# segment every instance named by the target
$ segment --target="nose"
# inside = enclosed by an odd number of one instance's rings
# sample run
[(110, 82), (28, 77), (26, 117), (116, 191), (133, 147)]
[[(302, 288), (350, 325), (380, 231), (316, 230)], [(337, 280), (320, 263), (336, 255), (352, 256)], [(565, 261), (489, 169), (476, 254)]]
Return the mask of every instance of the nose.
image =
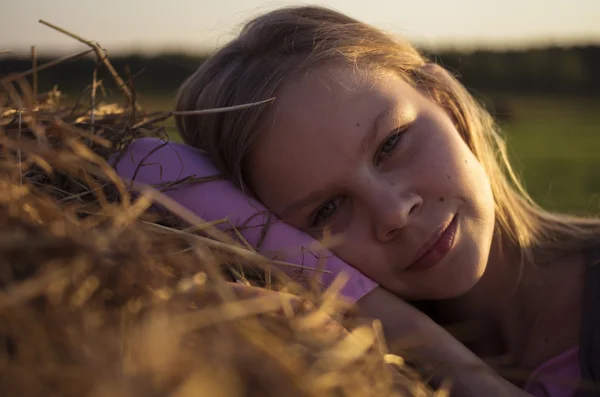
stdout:
[(386, 242), (395, 238), (402, 229), (409, 225), (414, 216), (418, 213), (423, 203), (423, 199), (419, 194), (412, 192), (402, 192), (389, 188), (383, 189), (378, 192), (374, 192), (375, 198), (373, 204), (373, 223), (375, 235), (379, 241)]

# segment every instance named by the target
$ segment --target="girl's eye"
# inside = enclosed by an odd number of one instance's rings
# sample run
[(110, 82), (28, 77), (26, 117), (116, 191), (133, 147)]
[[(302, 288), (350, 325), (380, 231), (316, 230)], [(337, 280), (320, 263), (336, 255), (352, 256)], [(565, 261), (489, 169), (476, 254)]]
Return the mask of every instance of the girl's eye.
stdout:
[(378, 151), (376, 156), (375, 163), (378, 165), (382, 158), (392, 153), (397, 146), (401, 140), (404, 134), (408, 128), (408, 126), (404, 126), (397, 130), (388, 137), (380, 147)]
[(396, 132), (398, 133), (395, 133), (386, 140), (382, 146), (380, 150), (380, 153), (385, 155), (391, 153), (396, 146), (398, 142), (400, 139), (400, 133)]
[(335, 215), (335, 214), (339, 208), (342, 198), (330, 200), (320, 207), (313, 218), (312, 222), (311, 227), (316, 227), (321, 225), (330, 218)]

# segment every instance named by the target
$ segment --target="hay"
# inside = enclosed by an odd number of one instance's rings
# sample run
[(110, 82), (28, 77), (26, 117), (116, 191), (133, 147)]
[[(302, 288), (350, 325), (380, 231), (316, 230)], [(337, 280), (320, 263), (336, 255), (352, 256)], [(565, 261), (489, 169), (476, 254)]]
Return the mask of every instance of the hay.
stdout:
[[(269, 261), (229, 239), (213, 225), (194, 218), (153, 189), (141, 186), (135, 198), (107, 161), (139, 136), (168, 137), (159, 123), (173, 113), (147, 113), (136, 103), (133, 88), (124, 89), (125, 104), (103, 103), (95, 96), (99, 86), (95, 78), (84, 99), (72, 106), (62, 106), (58, 89), (40, 96), (27, 84), (27, 73), (0, 78), (0, 388), (6, 395), (33, 396), (333, 396), (428, 396), (433, 394), (398, 357), (387, 354), (379, 324), (341, 315), (345, 304), (337, 297), (339, 282), (323, 293), (303, 288), (281, 277), (266, 290), (228, 283), (223, 270), (233, 263), (262, 266)], [(110, 64), (99, 44), (92, 44), (102, 67)], [(168, 213), (149, 210), (158, 201)]]

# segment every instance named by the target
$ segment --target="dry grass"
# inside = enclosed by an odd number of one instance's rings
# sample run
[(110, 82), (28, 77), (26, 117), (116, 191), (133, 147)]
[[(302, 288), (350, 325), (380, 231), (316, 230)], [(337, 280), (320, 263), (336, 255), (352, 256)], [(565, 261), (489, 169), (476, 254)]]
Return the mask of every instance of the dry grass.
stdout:
[[(146, 113), (136, 101), (134, 89), (116, 74), (100, 45), (75, 37), (91, 46), (98, 59), (98, 67), (108, 67), (124, 94), (123, 104), (101, 102), (102, 83), (93, 78), (81, 101), (70, 107), (61, 106), (59, 90), (39, 95), (25, 79), (49, 66), (37, 64), (30, 72), (0, 78), (0, 389), (7, 395), (32, 396), (212, 396), (427, 396), (434, 395), (398, 357), (388, 354), (378, 323), (342, 315), (346, 305), (337, 295), (342, 279), (324, 292), (299, 286), (277, 271), (269, 291), (228, 282), (227, 274), (238, 268), (265, 269), (269, 261), (172, 202), (152, 187), (135, 186), (135, 197), (106, 161), (138, 136), (167, 136), (156, 123), (172, 116), (172, 112)], [(165, 211), (151, 211), (157, 202)]]

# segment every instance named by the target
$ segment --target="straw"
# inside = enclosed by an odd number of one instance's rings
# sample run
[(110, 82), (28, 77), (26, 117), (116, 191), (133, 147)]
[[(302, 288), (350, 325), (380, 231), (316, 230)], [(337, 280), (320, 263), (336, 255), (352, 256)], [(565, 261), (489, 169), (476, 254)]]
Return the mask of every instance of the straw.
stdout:
[[(8, 98), (0, 116), (0, 353), (0, 388), (5, 395), (34, 396), (146, 396), (307, 397), (432, 396), (433, 392), (400, 357), (389, 354), (379, 326), (345, 315), (347, 304), (339, 295), (346, 280), (340, 276), (325, 292), (284, 276), (283, 268), (302, 266), (262, 257), (231, 224), (232, 236), (216, 227), (225, 220), (207, 222), (163, 194), (178, 183), (211, 183), (214, 179), (190, 178), (160, 186), (146, 186), (119, 178), (108, 161), (138, 138), (149, 136), (169, 139), (163, 127), (156, 124), (174, 112), (149, 113), (136, 106), (135, 93), (126, 87), (98, 45), (46, 22), (42, 23), (89, 45), (99, 58), (99, 66), (110, 69), (116, 83), (124, 90), (130, 103), (124, 107), (103, 100), (95, 69), (90, 92), (73, 106), (60, 105), (60, 91), (40, 94), (24, 78), (90, 51), (48, 63), (0, 80), (0, 94)], [(205, 114), (270, 103), (272, 99), (255, 103), (199, 111)], [(249, 277), (258, 272), (260, 281)]]

